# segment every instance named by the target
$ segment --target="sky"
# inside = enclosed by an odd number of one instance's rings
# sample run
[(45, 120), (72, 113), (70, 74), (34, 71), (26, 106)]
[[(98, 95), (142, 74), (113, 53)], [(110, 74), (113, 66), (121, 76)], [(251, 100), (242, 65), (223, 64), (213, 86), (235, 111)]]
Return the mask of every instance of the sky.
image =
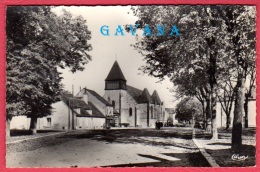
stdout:
[[(92, 61), (91, 61), (85, 65), (85, 70), (73, 74), (67, 69), (64, 70), (60, 69), (63, 78), (62, 82), (65, 86), (64, 90), (72, 91), (72, 84), (74, 88), (74, 94), (78, 93), (80, 89), (86, 87), (97, 92), (102, 96), (105, 94), (105, 80), (116, 59), (127, 81), (127, 85), (135, 87), (142, 90), (146, 87), (151, 95), (156, 89), (162, 101), (164, 101), (165, 107), (174, 108), (176, 104), (174, 93), (170, 92), (170, 89), (172, 89), (173, 85), (168, 78), (161, 82), (156, 78), (143, 74), (138, 68), (145, 64), (144, 57), (135, 50), (131, 45), (135, 43), (135, 37), (130, 34), (125, 32), (125, 36), (114, 36), (116, 29), (119, 25), (123, 26), (127, 24), (133, 25), (137, 19), (133, 14), (129, 6), (95, 6), (91, 7), (81, 6), (60, 6), (53, 9), (55, 13), (59, 14), (62, 9), (65, 9), (74, 15), (78, 16), (79, 15), (83, 16), (87, 21), (88, 28), (91, 32), (92, 37), (89, 42), (94, 49), (88, 53), (92, 56)], [(110, 36), (103, 36), (100, 31), (100, 28), (104, 25), (109, 26)]]

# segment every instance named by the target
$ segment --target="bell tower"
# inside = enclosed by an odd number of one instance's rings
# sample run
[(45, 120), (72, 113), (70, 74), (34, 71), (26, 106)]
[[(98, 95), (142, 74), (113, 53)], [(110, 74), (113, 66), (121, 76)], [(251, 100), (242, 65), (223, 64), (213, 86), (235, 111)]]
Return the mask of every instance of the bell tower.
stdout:
[(106, 100), (110, 100), (114, 108), (119, 114), (118, 118), (115, 118), (115, 122), (118, 126), (121, 122), (122, 123), (126, 122), (125, 118), (126, 114), (125, 112), (126, 106), (126, 97), (127, 89), (126, 82), (127, 82), (117, 61), (115, 61), (106, 79), (105, 80), (105, 93), (104, 97)]
[(105, 80), (105, 90), (126, 90), (126, 80), (119, 65), (117, 61), (115, 61), (106, 79)]

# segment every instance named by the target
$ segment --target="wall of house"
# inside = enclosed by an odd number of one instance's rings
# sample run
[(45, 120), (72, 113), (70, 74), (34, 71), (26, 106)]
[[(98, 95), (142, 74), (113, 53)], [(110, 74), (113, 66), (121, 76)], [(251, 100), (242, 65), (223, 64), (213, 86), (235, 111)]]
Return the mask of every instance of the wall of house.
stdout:
[[(66, 104), (62, 101), (58, 101), (60, 102), (57, 102), (52, 105), (53, 111), (52, 115), (41, 118), (38, 118), (37, 124), (37, 128), (40, 129), (68, 129), (68, 117), (69, 109)], [(51, 127), (49, 124), (47, 118), (51, 118)], [(72, 119), (72, 112), (70, 109), (70, 119)], [(71, 124), (70, 124), (71, 126), (73, 125)]]
[(29, 129), (30, 124), (30, 120), (32, 119), (25, 117), (27, 116), (16, 116), (12, 118), (10, 125), (10, 129), (27, 129), (25, 130)]
[[(248, 126), (251, 127), (256, 127), (256, 102), (255, 100), (253, 101), (249, 101), (248, 108)], [(218, 102), (217, 105), (217, 126), (220, 127), (226, 127), (226, 115), (221, 106), (220, 102)], [(231, 122), (230, 126), (231, 128), (233, 124), (234, 110), (234, 104), (233, 104), (230, 116), (231, 118)], [(243, 119), (243, 128), (244, 126), (244, 117)]]
[(76, 129), (103, 129), (103, 128), (105, 125), (105, 118), (98, 118), (82, 117), (77, 117), (77, 124)]
[[(68, 108), (65, 104), (64, 102), (60, 101), (58, 102), (57, 102), (52, 105), (53, 109), (52, 115), (40, 118), (37, 119), (37, 129), (67, 129), (68, 125)], [(10, 128), (13, 129), (29, 129), (31, 119), (26, 117), (27, 116), (16, 116), (18, 117), (13, 117)], [(47, 118), (51, 118), (51, 122), (49, 123), (48, 124)]]

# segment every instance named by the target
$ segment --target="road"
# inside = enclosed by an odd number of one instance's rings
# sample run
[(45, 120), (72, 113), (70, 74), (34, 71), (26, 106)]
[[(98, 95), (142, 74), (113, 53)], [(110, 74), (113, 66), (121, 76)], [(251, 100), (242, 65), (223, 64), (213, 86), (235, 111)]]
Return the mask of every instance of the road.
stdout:
[(54, 135), (11, 144), (7, 144), (7, 152), (6, 161), (7, 167), (135, 167), (145, 167), (149, 166), (156, 167), (207, 167), (209, 165), (191, 139), (191, 130), (186, 128), (169, 128), (167, 129), (158, 130), (152, 129), (122, 129), (100, 130), (85, 130), (73, 131), (59, 135)]

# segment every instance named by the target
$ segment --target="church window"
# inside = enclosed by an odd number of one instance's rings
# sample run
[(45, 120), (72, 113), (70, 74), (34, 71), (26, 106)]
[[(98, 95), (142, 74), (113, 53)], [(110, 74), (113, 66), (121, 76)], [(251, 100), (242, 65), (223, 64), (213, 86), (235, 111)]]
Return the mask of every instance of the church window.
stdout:
[(115, 109), (115, 101), (113, 99), (112, 104), (112, 105)]
[(119, 89), (119, 82), (115, 81), (111, 81), (107, 83), (108, 90), (109, 89)]
[(132, 116), (132, 108), (129, 108), (129, 116)]

